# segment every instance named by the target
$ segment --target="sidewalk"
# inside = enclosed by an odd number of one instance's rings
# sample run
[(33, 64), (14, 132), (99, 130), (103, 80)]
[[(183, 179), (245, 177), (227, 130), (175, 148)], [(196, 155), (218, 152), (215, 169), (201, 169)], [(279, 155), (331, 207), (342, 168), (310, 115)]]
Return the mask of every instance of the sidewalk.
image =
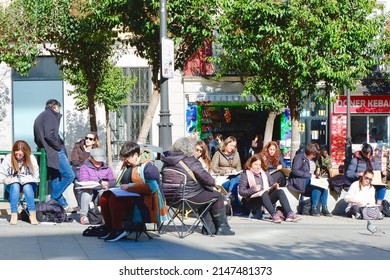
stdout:
[(290, 223), (274, 224), (268, 221), (250, 219), (243, 217), (232, 217), (229, 223), (236, 234), (235, 236), (221, 236), (211, 237), (201, 235), (198, 231), (182, 240), (175, 233), (171, 232), (160, 235), (155, 231), (149, 232), (153, 239), (149, 240), (143, 234), (138, 241), (127, 239), (112, 243), (93, 237), (82, 237), (82, 232), (87, 226), (74, 221), (69, 223), (33, 226), (20, 220), (16, 226), (9, 225), (8, 218), (3, 211), (0, 217), (0, 260), (101, 260), (105, 259), (116, 260), (268, 260), (390, 260), (390, 218), (372, 222), (383, 230), (386, 234), (371, 235), (366, 228), (366, 221), (352, 219), (340, 216), (328, 217), (316, 217), (304, 216), (302, 220), (297, 223)]

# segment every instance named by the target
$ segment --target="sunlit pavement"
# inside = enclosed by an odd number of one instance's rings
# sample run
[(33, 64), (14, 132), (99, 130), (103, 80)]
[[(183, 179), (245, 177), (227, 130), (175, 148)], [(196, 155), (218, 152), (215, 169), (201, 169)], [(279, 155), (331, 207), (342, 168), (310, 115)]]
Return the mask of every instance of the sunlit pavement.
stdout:
[[(143, 234), (138, 241), (134, 240), (135, 234), (131, 235), (126, 239), (111, 243), (92, 237), (83, 237), (82, 232), (88, 225), (81, 225), (76, 221), (69, 223), (31, 225), (20, 220), (16, 226), (9, 225), (9, 216), (3, 215), (0, 218), (0, 260), (46, 260), (50, 259), (83, 260), (99, 260), (103, 259), (118, 260), (132, 259), (137, 260), (236, 260), (363, 260), (386, 260), (390, 259), (390, 218), (372, 222), (387, 233), (372, 235), (366, 228), (366, 221), (352, 219), (340, 216), (326, 217), (316, 217), (304, 216), (302, 220), (296, 223), (289, 223), (275, 224), (269, 221), (249, 219), (245, 217), (232, 217), (228, 222), (237, 235), (233, 236), (217, 236), (213, 237), (201, 235), (199, 228), (192, 234), (183, 239), (179, 238), (173, 227), (169, 227), (168, 232), (160, 235), (156, 230), (148, 233), (154, 238), (150, 240)], [(190, 223), (192, 218), (185, 220)]]

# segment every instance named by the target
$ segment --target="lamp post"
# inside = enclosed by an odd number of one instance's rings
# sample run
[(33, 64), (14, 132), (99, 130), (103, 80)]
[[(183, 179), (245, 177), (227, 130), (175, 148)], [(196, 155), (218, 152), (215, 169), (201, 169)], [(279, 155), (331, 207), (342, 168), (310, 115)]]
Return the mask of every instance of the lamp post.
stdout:
[(167, 29), (166, 6), (166, 0), (160, 0), (160, 54), (161, 57), (160, 75), (160, 122), (158, 123), (159, 129), (159, 146), (166, 150), (170, 148), (172, 144), (172, 134), (171, 129), (172, 123), (170, 123), (169, 98), (168, 93), (168, 79), (162, 74), (164, 73), (163, 64), (164, 59), (163, 54), (163, 41), (167, 34)]
[(347, 87), (344, 84), (344, 94), (346, 95), (347, 105), (347, 126), (346, 133), (347, 131), (345, 146), (345, 152), (344, 169), (344, 173), (345, 173), (352, 158), (352, 152), (351, 133), (351, 123), (350, 104), (350, 93)]

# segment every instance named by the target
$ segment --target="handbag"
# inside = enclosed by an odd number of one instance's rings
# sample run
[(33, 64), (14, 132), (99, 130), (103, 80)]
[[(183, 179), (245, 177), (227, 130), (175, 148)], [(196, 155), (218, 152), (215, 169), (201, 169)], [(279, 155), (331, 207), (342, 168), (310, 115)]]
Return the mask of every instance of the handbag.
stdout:
[(365, 220), (378, 220), (383, 219), (383, 216), (378, 206), (369, 206), (367, 207), (363, 207), (362, 210), (362, 219)]
[(95, 204), (95, 207), (91, 208), (89, 208), (87, 215), (88, 219), (90, 224), (95, 225), (103, 224), (103, 220), (102, 215), (97, 206)]
[(96, 199), (99, 193), (95, 192), (94, 193), (92, 200), (89, 204), (89, 208), (87, 213), (87, 217), (89, 221), (90, 224), (95, 225), (103, 224), (103, 218), (101, 213), (98, 207), (95, 202)]

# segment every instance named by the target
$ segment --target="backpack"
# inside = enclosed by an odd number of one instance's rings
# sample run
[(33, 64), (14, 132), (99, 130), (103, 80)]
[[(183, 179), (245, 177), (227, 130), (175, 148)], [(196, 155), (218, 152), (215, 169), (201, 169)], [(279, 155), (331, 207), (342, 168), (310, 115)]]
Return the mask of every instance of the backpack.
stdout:
[(40, 222), (53, 222), (55, 223), (70, 222), (72, 218), (68, 218), (66, 211), (63, 206), (58, 203), (58, 202), (54, 200), (51, 200), (47, 202), (39, 202), (36, 206), (36, 212), (37, 220)]
[(334, 191), (340, 196), (343, 189), (347, 192), (349, 188), (352, 183), (352, 181), (343, 174), (338, 174), (328, 179), (330, 189)]
[(383, 200), (382, 203), (383, 208), (382, 210), (382, 214), (386, 217), (390, 217), (390, 204), (387, 200)]

